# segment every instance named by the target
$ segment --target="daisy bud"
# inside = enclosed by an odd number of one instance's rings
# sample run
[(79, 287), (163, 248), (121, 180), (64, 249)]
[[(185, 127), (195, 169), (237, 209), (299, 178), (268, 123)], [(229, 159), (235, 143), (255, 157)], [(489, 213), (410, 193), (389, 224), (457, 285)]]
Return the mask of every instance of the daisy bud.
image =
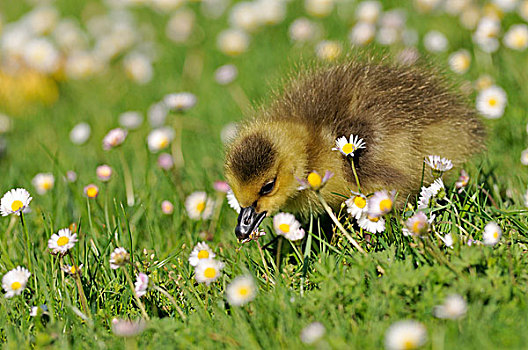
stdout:
[(97, 197), (99, 192), (99, 188), (96, 185), (92, 184), (88, 184), (84, 189), (84, 193), (87, 197), (92, 199)]
[(458, 179), (455, 183), (455, 187), (458, 189), (458, 193), (461, 193), (464, 187), (467, 186), (468, 183), (470, 178), (469, 177), (466, 171), (462, 169), (460, 173), (460, 175)]
[(100, 181), (106, 182), (109, 181), (113, 172), (111, 167), (105, 164), (105, 165), (98, 166), (96, 169), (96, 173), (97, 177)]
[(172, 214), (174, 210), (174, 206), (170, 201), (166, 200), (164, 200), (161, 204), (161, 209), (164, 215), (170, 215)]
[(110, 267), (113, 269), (118, 269), (118, 268), (123, 266), (129, 262), (130, 256), (129, 254), (124, 248), (118, 247), (111, 253), (110, 258)]

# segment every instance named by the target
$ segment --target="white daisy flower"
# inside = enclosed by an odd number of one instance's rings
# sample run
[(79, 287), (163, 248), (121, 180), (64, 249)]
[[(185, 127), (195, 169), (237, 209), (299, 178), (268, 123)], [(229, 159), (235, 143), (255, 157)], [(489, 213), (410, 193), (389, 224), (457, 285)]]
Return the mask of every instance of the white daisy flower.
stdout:
[(231, 8), (229, 16), (229, 24), (234, 28), (242, 30), (246, 32), (253, 32), (261, 25), (258, 11), (258, 7), (256, 6), (256, 2), (238, 2)]
[(481, 91), (486, 89), (490, 87), (494, 84), (494, 81), (492, 77), (486, 74), (482, 74), (475, 82), (474, 84), (476, 90)]
[(455, 52), (450, 55), (448, 59), (449, 65), (452, 71), (458, 74), (464, 74), (469, 70), (471, 62), (471, 56), (468, 50), (463, 49)]
[(334, 61), (340, 56), (343, 49), (342, 44), (336, 41), (324, 40), (317, 44), (316, 49), (315, 47), (317, 57), (324, 61)]
[(220, 137), (223, 143), (226, 144), (233, 140), (237, 133), (238, 125), (235, 123), (227, 123), (222, 129), (220, 133)]
[(27, 269), (19, 266), (17, 268), (10, 271), (5, 274), (2, 279), (2, 287), (6, 292), (5, 297), (10, 298), (16, 295), (20, 295), (25, 288), (28, 280), (31, 274)]
[(170, 144), (174, 137), (174, 132), (171, 128), (165, 127), (155, 129), (150, 132), (147, 138), (147, 142), (149, 150), (154, 153), (167, 148)]
[(131, 320), (119, 320), (115, 318), (112, 321), (112, 330), (115, 335), (125, 337), (131, 337), (135, 336), (139, 334), (143, 331), (146, 326), (146, 322), (142, 319), (133, 321)]
[(163, 99), (163, 103), (168, 109), (173, 111), (180, 112), (186, 111), (190, 109), (196, 105), (197, 99), (195, 95), (191, 93), (187, 92), (182, 92), (180, 93), (173, 93), (166, 95)]
[(416, 349), (424, 345), (427, 340), (427, 332), (425, 326), (419, 322), (411, 320), (405, 320), (393, 323), (388, 329), (385, 335), (385, 347), (389, 350), (401, 350)]
[(394, 205), (394, 201), (395, 193), (394, 191), (390, 192), (390, 193), (384, 190), (375, 192), (373, 196), (370, 199), (369, 197), (367, 210), (369, 217), (380, 217), (389, 213), (392, 209)]
[(366, 213), (368, 208), (366, 195), (365, 196), (361, 194), (354, 194), (353, 196), (345, 201), (345, 203), (347, 206), (347, 211), (351, 216), (357, 220)]
[(300, 224), (297, 220), (293, 214), (281, 212), (275, 215), (273, 219), (273, 223), (275, 231), (277, 235), (281, 235), (291, 241), (296, 241), (304, 238), (305, 233)]
[(512, 25), (509, 29), (505, 34), (503, 38), (504, 45), (512, 49), (516, 50), (521, 51), (525, 50), (528, 46), (528, 26), (525, 24), (515, 24), (517, 25)]
[(205, 192), (194, 192), (186, 198), (185, 205), (187, 213), (190, 218), (194, 220), (199, 220), (201, 219), (206, 220), (211, 217), (213, 212), (214, 202), (209, 198)]
[(436, 30), (432, 30), (425, 34), (424, 39), (423, 38), (425, 48), (430, 52), (435, 53), (439, 53), (444, 52), (447, 50), (449, 42), (444, 34)]
[(233, 191), (231, 190), (233, 189), (229, 189), (226, 195), (227, 201), (228, 201), (228, 205), (238, 213), (240, 213), (241, 208), (239, 203), (235, 196)]
[(328, 16), (332, 11), (334, 7), (334, 0), (305, 0), (305, 9), (308, 14), (312, 16), (322, 18)]
[(118, 119), (121, 126), (129, 130), (134, 130), (139, 128), (143, 122), (143, 116), (140, 112), (134, 111), (128, 111), (119, 115)]
[(461, 193), (464, 187), (466, 187), (470, 179), (467, 173), (463, 168), (460, 173), (460, 175), (458, 179), (455, 183), (455, 187), (458, 189), (458, 193)]
[(440, 236), (440, 238), (443, 242), (448, 248), (453, 248), (454, 240), (451, 234), (452, 233), (448, 233), (443, 237)]
[(499, 118), (503, 115), (505, 107), (507, 103), (507, 97), (506, 93), (502, 88), (495, 85), (488, 88), (481, 91), (477, 97), (476, 102), (476, 107), (480, 114), (489, 119), (495, 119)]
[(218, 35), (217, 40), (217, 46), (221, 52), (229, 56), (238, 56), (243, 53), (248, 49), (250, 39), (248, 35), (243, 31), (236, 29), (228, 29), (223, 31)]
[(465, 300), (461, 295), (457, 294), (453, 294), (446, 297), (443, 304), (437, 306), (433, 309), (433, 313), (435, 317), (445, 319), (458, 319), (462, 317), (466, 314), (467, 308), (467, 304)]
[(109, 150), (122, 144), (125, 140), (128, 132), (124, 129), (120, 128), (117, 128), (110, 130), (103, 139), (102, 143), (104, 151), (105, 150)]
[(213, 282), (219, 277), (224, 266), (225, 265), (221, 262), (211, 258), (207, 259), (201, 259), (198, 264), (195, 268), (195, 278), (197, 282), (201, 283), (205, 283), (208, 285)]
[(349, 33), (348, 38), (352, 45), (364, 46), (372, 42), (376, 35), (376, 27), (373, 23), (357, 22), (352, 28)]
[(257, 289), (255, 282), (252, 276), (248, 275), (236, 277), (227, 287), (226, 290), (226, 297), (229, 304), (235, 306), (241, 306), (246, 304), (254, 299), (256, 295)]
[(440, 199), (445, 193), (445, 188), (442, 179), (438, 178), (428, 187), (422, 187), (418, 203), (418, 209), (424, 209), (428, 207), (432, 200), (438, 196)]
[(174, 42), (181, 44), (186, 42), (189, 38), (193, 32), (195, 25), (195, 12), (187, 9), (181, 9), (172, 15), (170, 19), (167, 23), (165, 30), (167, 37)]
[(61, 270), (70, 275), (80, 274), (83, 264), (82, 264), (78, 266), (65, 264), (61, 266)]
[(53, 174), (49, 173), (39, 173), (32, 179), (32, 183), (36, 190), (38, 194), (42, 195), (53, 188), (54, 186), (54, 182), (55, 180)]
[(427, 233), (429, 226), (429, 222), (427, 216), (422, 212), (418, 212), (408, 219), (406, 220), (405, 225), (407, 229), (406, 232), (412, 235), (421, 235)]
[(432, 169), (432, 173), (435, 178), (442, 176), (443, 173), (453, 168), (453, 164), (452, 164), (451, 160), (435, 155), (429, 155), (424, 161), (426, 165), (427, 165)]
[(48, 40), (44, 38), (36, 38), (28, 42), (25, 46), (23, 56), (26, 63), (29, 66), (40, 72), (49, 74), (58, 71), (60, 64), (60, 56), (56, 47)]
[(218, 84), (223, 85), (227, 85), (234, 81), (238, 75), (238, 70), (235, 65), (229, 64), (219, 67), (215, 72), (215, 80)]
[(163, 202), (162, 200), (161, 207), (162, 213), (166, 215), (171, 215), (174, 211), (174, 206), (170, 201), (166, 200), (164, 200)]
[(359, 138), (359, 136), (351, 134), (349, 140), (344, 136), (340, 137), (336, 140), (336, 147), (332, 148), (332, 150), (339, 151), (344, 155), (354, 157), (354, 152), (360, 149), (365, 148), (365, 144), (363, 140)]
[(111, 253), (110, 258), (110, 267), (113, 269), (118, 269), (118, 268), (123, 266), (127, 263), (129, 262), (130, 256), (128, 252), (123, 248), (122, 247), (118, 247)]
[(301, 340), (304, 344), (313, 344), (323, 337), (325, 335), (326, 331), (326, 330), (323, 324), (319, 322), (313, 322), (308, 325), (302, 329), (300, 336)]
[(316, 191), (322, 188), (326, 183), (333, 175), (333, 172), (326, 171), (323, 177), (315, 170), (308, 174), (307, 179), (296, 179), (300, 184), (297, 190), (311, 189)]
[(487, 224), (486, 225), (484, 229), (483, 236), (483, 244), (489, 246), (493, 246), (497, 244), (499, 242), (502, 235), (502, 231), (498, 224), (492, 221)]
[(20, 215), (20, 213), (27, 208), (32, 199), (28, 191), (22, 188), (16, 188), (18, 189), (13, 189), (5, 193), (0, 202), (0, 212), (2, 216), (7, 216), (11, 214)]
[(154, 127), (159, 127), (163, 125), (167, 116), (168, 112), (168, 108), (165, 104), (164, 102), (159, 102), (152, 104), (149, 108), (147, 112), (148, 120), (151, 126)]
[(211, 249), (205, 242), (201, 242), (196, 245), (191, 253), (189, 258), (189, 262), (191, 266), (196, 267), (201, 259), (210, 259), (215, 258), (215, 254)]
[(297, 42), (307, 42), (312, 40), (316, 37), (317, 33), (317, 28), (315, 24), (307, 18), (301, 17), (293, 21), (289, 28), (289, 36), (292, 41)]
[(137, 276), (135, 284), (135, 294), (136, 294), (138, 298), (140, 298), (146, 294), (149, 286), (149, 276), (143, 273), (139, 273)]
[(528, 149), (526, 149), (521, 152), (521, 159), (520, 157), (521, 164), (526, 165), (528, 165)]
[(358, 3), (355, 14), (358, 21), (362, 22), (371, 23), (375, 24), (377, 21), (382, 11), (382, 5), (379, 1), (370, 0), (364, 1)]
[(71, 249), (76, 245), (74, 244), (78, 241), (77, 238), (77, 234), (71, 232), (69, 228), (65, 228), (59, 230), (57, 234), (53, 234), (48, 241), (48, 247), (51, 251), (52, 254), (59, 254), (63, 255), (67, 253)]
[(146, 55), (142, 53), (138, 52), (131, 52), (124, 57), (123, 62), (124, 69), (128, 77), (133, 81), (138, 84), (142, 85), (146, 84), (151, 81), (153, 77), (154, 71), (152, 64), (152, 60)]
[(113, 172), (111, 167), (108, 165), (104, 164), (102, 165), (97, 167), (96, 170), (96, 175), (99, 180), (104, 182), (109, 181), (111, 177)]
[(383, 232), (385, 229), (385, 221), (383, 217), (372, 217), (367, 214), (364, 214), (357, 220), (358, 226), (366, 231), (374, 234)]
[(495, 18), (489, 17), (482, 17), (479, 22), (476, 30), (473, 36), (473, 41), (485, 52), (489, 53), (494, 52), (499, 48), (499, 44), (498, 37), (500, 30), (500, 21)]
[(38, 317), (48, 314), (48, 309), (46, 305), (44, 304), (43, 304), (39, 306), (35, 306), (31, 307), (30, 312), (30, 316), (33, 317)]
[(74, 126), (69, 135), (71, 142), (75, 144), (80, 145), (84, 144), (89, 138), (91, 133), (91, 129), (90, 125), (84, 122), (83, 122)]

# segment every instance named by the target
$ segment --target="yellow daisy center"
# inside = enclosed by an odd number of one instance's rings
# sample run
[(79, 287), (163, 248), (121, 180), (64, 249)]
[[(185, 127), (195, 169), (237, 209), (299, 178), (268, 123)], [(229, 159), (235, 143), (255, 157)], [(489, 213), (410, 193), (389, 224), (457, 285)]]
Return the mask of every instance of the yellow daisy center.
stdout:
[(368, 219), (372, 222), (378, 222), (379, 220), (379, 218), (378, 217), (374, 217), (368, 216)]
[(69, 240), (69, 238), (65, 236), (61, 236), (57, 241), (57, 245), (59, 246), (63, 246), (67, 244), (68, 244)]
[(206, 204), (203, 200), (202, 202), (199, 202), (196, 206), (196, 210), (201, 213), (202, 212), (204, 211)]
[(415, 221), (413, 224), (412, 228), (414, 233), (417, 233), (421, 231), (421, 229), (422, 225), (420, 221)]
[(206, 250), (200, 250), (197, 256), (198, 256), (199, 259), (205, 259), (209, 257), (209, 252)]
[(216, 272), (215, 268), (209, 267), (205, 269), (204, 274), (205, 277), (210, 279), (215, 277), (216, 276)]
[(281, 231), (286, 233), (290, 231), (290, 225), (284, 223), (279, 225), (279, 228)]
[(524, 46), (526, 45), (527, 37), (523, 35), (519, 34), (517, 34), (514, 39), (515, 46), (519, 48)]
[(11, 285), (11, 287), (13, 290), (17, 290), (20, 289), (22, 285), (21, 284), (20, 282), (16, 281), (17, 282), (13, 282)]
[(97, 196), (98, 192), (97, 188), (95, 187), (89, 187), (87, 190), (87, 196), (91, 198), (93, 198)]
[(169, 142), (169, 140), (168, 139), (164, 137), (160, 142), (159, 147), (162, 148), (166, 148), (168, 146)]
[(11, 207), (12, 211), (15, 212), (19, 210), (23, 207), (23, 205), (22, 201), (18, 200), (16, 200), (12, 202)]
[(498, 232), (495, 231), (493, 234), (493, 236), (496, 240), (498, 237)]
[(366, 205), (366, 199), (360, 196), (356, 196), (354, 199), (354, 203), (358, 208), (363, 209)]
[(382, 212), (389, 211), (392, 209), (392, 200), (388, 198), (381, 200), (379, 205), (380, 209)]
[(71, 266), (70, 271), (71, 274), (75, 274), (77, 270), (76, 270), (75, 266)]
[(342, 149), (345, 154), (349, 154), (353, 152), (355, 149), (355, 147), (350, 143), (345, 144), (342, 148)]
[(51, 181), (46, 180), (46, 182), (45, 180), (42, 184), (42, 188), (46, 190), (47, 190), (51, 189), (52, 185)]
[(496, 105), (497, 103), (497, 99), (492, 97), (493, 98), (490, 98), (488, 102), (491, 107), (492, 105), (492, 107)]
[(409, 339), (405, 340), (404, 340), (402, 345), (403, 345), (402, 349), (408, 350), (415, 349), (416, 347), (416, 345), (414, 341)]
[(240, 287), (238, 291), (239, 295), (243, 296), (247, 296), (249, 293), (249, 289), (246, 287)]
[(308, 182), (312, 188), (318, 188), (321, 186), (322, 180), (321, 176), (317, 173), (316, 172), (312, 172), (308, 175), (307, 180)]

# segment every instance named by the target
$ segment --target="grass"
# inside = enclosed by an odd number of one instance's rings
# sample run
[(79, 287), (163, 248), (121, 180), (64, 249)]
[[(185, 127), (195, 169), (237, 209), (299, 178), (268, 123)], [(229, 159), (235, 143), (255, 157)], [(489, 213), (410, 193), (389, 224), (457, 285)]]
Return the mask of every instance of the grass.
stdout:
[[(525, 116), (528, 105), (524, 64), (527, 52), (516, 52), (503, 47), (495, 54), (485, 55), (472, 45), (470, 33), (447, 14), (418, 14), (408, 5), (408, 24), (422, 35), (430, 29), (442, 29), (450, 40), (451, 50), (468, 47), (474, 58), (470, 71), (457, 80), (473, 81), (485, 72), (507, 91), (509, 104), (502, 119), (486, 121), (489, 131), (489, 143), (486, 155), (469, 166), (470, 184), (460, 195), (449, 185), (446, 202), (432, 209), (437, 217), (434, 229), (425, 240), (401, 235), (402, 221), (411, 214), (399, 211), (388, 215), (386, 232), (371, 237), (370, 242), (353, 233), (368, 254), (362, 255), (339, 234), (331, 241), (325, 239), (317, 217), (306, 223), (307, 237), (300, 246), (283, 241), (279, 269), (276, 265), (277, 240), (268, 219), (263, 225), (269, 233), (260, 240), (262, 254), (255, 242), (240, 246), (233, 235), (236, 215), (222, 198), (217, 224), (190, 220), (185, 212), (183, 196), (200, 189), (214, 195), (213, 182), (222, 178), (223, 155), (220, 131), (226, 123), (242, 119), (242, 111), (228, 90), (214, 82), (214, 69), (225, 63), (235, 63), (240, 72), (236, 83), (251, 101), (265, 102), (270, 89), (299, 62), (313, 60), (313, 45), (293, 46), (287, 36), (289, 23), (304, 13), (300, 2), (291, 2), (285, 20), (276, 26), (266, 27), (254, 34), (249, 52), (231, 59), (216, 50), (216, 34), (228, 26), (225, 15), (218, 20), (204, 19), (196, 2), (188, 5), (196, 14), (201, 35), (188, 45), (170, 44), (163, 31), (169, 17), (141, 7), (131, 11), (139, 22), (150, 26), (158, 48), (153, 81), (143, 86), (129, 81), (118, 63), (112, 64), (103, 74), (87, 80), (58, 82), (59, 99), (51, 104), (29, 103), (19, 108), (4, 107), (14, 120), (14, 130), (2, 137), (9, 143), (6, 153), (0, 161), (1, 191), (23, 186), (33, 194), (32, 211), (25, 216), (30, 241), (28, 262), (23, 228), (17, 216), (0, 219), (0, 271), (2, 275), (18, 265), (29, 267), (32, 274), (23, 295), (0, 299), (0, 338), (6, 348), (52, 347), (63, 348), (211, 348), (304, 348), (298, 334), (314, 320), (323, 323), (327, 333), (316, 345), (321, 348), (382, 348), (387, 327), (401, 319), (416, 319), (428, 329), (427, 349), (469, 349), (526, 348), (528, 334), (525, 330), (528, 296), (528, 224), (522, 199), (528, 176), (519, 161), (521, 151), (526, 147)], [(156, 166), (157, 155), (150, 154), (145, 141), (150, 129), (145, 123), (138, 131), (131, 131), (123, 146), (105, 153), (100, 142), (108, 130), (118, 126), (117, 115), (128, 110), (146, 111), (150, 105), (172, 91), (190, 91), (198, 97), (198, 104), (183, 116), (183, 151), (186, 163), (180, 178)], [(140, 271), (148, 274), (153, 282), (171, 294), (187, 319), (183, 320), (170, 300), (158, 291), (150, 291), (142, 300), (150, 319), (141, 335), (124, 339), (111, 333), (112, 318), (138, 319), (142, 315), (123, 270), (133, 276)], [(80, 240), (63, 262), (83, 264), (81, 280), (89, 311), (83, 309), (75, 280), (60, 270), (61, 259), (48, 253), (47, 242), (53, 232), (76, 223)], [(226, 266), (219, 280), (211, 285), (197, 284), (187, 260), (192, 247), (205, 238)], [(254, 301), (243, 307), (231, 307), (225, 300), (225, 287), (234, 277), (246, 273), (255, 277), (259, 291)], [(330, 38), (340, 40), (349, 49), (346, 37), (355, 5), (351, 3), (320, 22)], [(459, 320), (435, 319), (431, 310), (451, 293), (461, 294), (468, 302), (467, 316)], [(500, 243), (493, 247), (462, 245), (462, 238), (480, 239), (484, 225), (493, 219), (505, 231)], [(56, 6), (62, 14), (82, 18), (88, 10), (107, 11), (102, 4), (58, 0)], [(72, 145), (67, 136), (72, 127), (82, 120), (92, 125), (92, 138), (83, 146)], [(36, 195), (30, 179), (39, 172), (52, 172), (57, 180), (53, 189), (44, 195)], [(110, 253), (119, 245), (131, 252), (131, 264), (115, 271), (109, 268)], [(126, 205), (122, 155), (131, 170), (136, 202), (132, 207)], [(0, 8), (7, 22), (16, 19), (31, 7), (10, 2)], [(196, 76), (183, 71), (184, 61), (191, 53), (203, 61), (202, 73)], [(111, 165), (115, 172), (109, 184), (97, 181), (94, 168), (103, 163)], [(42, 318), (29, 317), (29, 307), (46, 304), (50, 315)], [(95, 182), (101, 190), (94, 201), (83, 196), (83, 187)], [(161, 200), (170, 200), (175, 206), (172, 216), (160, 213)], [(455, 237), (454, 249), (446, 248), (437, 236), (450, 233)], [(448, 52), (430, 57), (441, 69), (446, 67)], [(503, 29), (522, 20), (515, 14), (508, 14), (503, 21)], [(73, 184), (62, 180), (68, 169), (77, 171), (78, 180)], [(373, 49), (394, 56), (400, 46)], [(399, 2), (385, 1), (384, 8), (394, 7)], [(475, 92), (469, 98), (473, 104)]]

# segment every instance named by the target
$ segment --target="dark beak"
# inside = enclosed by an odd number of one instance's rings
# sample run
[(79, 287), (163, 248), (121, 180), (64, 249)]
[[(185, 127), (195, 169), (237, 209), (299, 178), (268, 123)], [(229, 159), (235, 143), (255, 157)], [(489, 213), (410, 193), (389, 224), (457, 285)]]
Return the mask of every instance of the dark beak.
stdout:
[(253, 231), (258, 228), (260, 224), (265, 217), (267, 212), (256, 213), (254, 206), (250, 206), (245, 208), (241, 208), (238, 218), (237, 226), (235, 229), (235, 233), (238, 239), (241, 240), (248, 238)]

